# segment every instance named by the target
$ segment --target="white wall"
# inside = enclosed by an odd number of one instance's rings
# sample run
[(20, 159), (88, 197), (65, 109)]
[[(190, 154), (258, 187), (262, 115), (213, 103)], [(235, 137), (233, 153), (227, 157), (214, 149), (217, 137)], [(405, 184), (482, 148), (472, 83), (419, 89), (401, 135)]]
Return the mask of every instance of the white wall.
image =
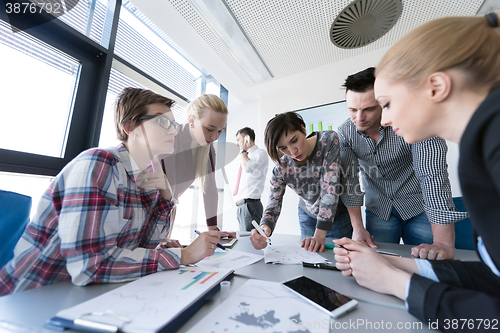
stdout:
[(447, 141), (448, 149), (447, 159), (448, 167), (449, 179), (451, 184), (453, 197), (461, 197), (462, 195), (460, 184), (458, 176), (458, 171), (459, 149), (459, 145), (453, 142)]

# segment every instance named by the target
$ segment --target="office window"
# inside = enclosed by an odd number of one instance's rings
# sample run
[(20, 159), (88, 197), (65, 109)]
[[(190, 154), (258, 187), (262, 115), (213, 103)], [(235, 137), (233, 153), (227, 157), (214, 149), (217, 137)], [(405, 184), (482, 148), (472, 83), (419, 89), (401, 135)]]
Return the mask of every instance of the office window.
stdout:
[[(114, 123), (114, 107), (116, 100), (123, 89), (127, 87), (139, 88), (152, 90), (161, 95), (163, 92), (147, 87), (139, 83), (117, 70), (113, 68), (111, 70), (103, 118), (99, 143), (99, 147), (104, 148), (117, 145), (121, 142), (117, 138)], [(172, 110), (175, 120), (179, 123), (184, 123), (186, 119), (185, 110), (177, 104), (173, 105)]]
[[(70, 11), (48, 23), (36, 26), (25, 32), (13, 34), (6, 22), (8, 18), (6, 13), (0, 13), (0, 49), (2, 53), (4, 81), (0, 87), (4, 97), (0, 113), (2, 123), (7, 124), (0, 133), (0, 173), (0, 187), (29, 195), (35, 200), (39, 199), (53, 177), (72, 159), (82, 151), (96, 146), (103, 147), (116, 146), (119, 142), (116, 138), (113, 115), (114, 104), (119, 93), (126, 87), (139, 87), (149, 89), (173, 99), (177, 102), (172, 109), (177, 123), (185, 123), (186, 117), (184, 109), (189, 102), (204, 92), (220, 95), (221, 86), (155, 25), (127, 0), (123, 0), (119, 13), (114, 13), (113, 1), (101, 0), (67, 0), (62, 3)], [(202, 196), (198, 190), (191, 188), (181, 198), (176, 226), (183, 235), (191, 237), (193, 228), (204, 228), (205, 220)], [(37, 23), (41, 16), (24, 16), (19, 25)], [(40, 181), (42, 185), (32, 186), (36, 193), (30, 193), (30, 183)], [(114, 46), (114, 54), (109, 53), (110, 46)], [(110, 31), (118, 31), (116, 36), (111, 36)], [(53, 4), (58, 0), (47, 0)]]
[(40, 200), (43, 194), (49, 186), (54, 177), (21, 174), (0, 172), (0, 179), (1, 189), (26, 195), (32, 198), (32, 205), (30, 215), (30, 219), (32, 219), (37, 209)]
[(131, 4), (129, 1), (125, 0), (120, 11), (120, 18), (117, 32), (115, 48), (115, 54), (182, 96), (187, 99), (192, 100), (199, 94), (198, 83), (202, 76), (202, 72), (192, 64), (171, 45), (172, 44), (159, 29)]
[(106, 99), (105, 107), (101, 129), (99, 144), (99, 147), (105, 148), (113, 146), (117, 146), (120, 142), (116, 136), (114, 121), (114, 104), (119, 94), (125, 87), (146, 88), (118, 71), (112, 68), (111, 70), (110, 77)]
[(75, 92), (77, 87), (80, 70), (80, 63), (75, 59), (35, 39), (24, 33), (13, 33), (4, 21), (0, 21), (0, 54), (2, 54), (2, 75), (4, 79), (0, 81), (0, 90), (2, 94), (0, 116), (4, 125), (0, 134), (0, 148), (16, 151), (55, 157), (63, 157), (67, 140), (68, 125), (71, 119)]
[(79, 32), (106, 48), (109, 46), (109, 41), (110, 27), (112, 19), (112, 7), (108, 13), (108, 1), (102, 0), (65, 0), (66, 11), (64, 15), (59, 16), (58, 19), (67, 24)]

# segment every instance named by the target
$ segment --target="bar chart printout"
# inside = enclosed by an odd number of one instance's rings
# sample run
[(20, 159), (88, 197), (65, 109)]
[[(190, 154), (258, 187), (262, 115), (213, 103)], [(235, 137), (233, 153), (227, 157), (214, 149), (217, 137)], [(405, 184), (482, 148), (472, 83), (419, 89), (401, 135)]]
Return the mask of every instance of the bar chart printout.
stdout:
[(180, 290), (185, 290), (197, 283), (203, 284), (204, 283), (217, 274), (217, 272), (203, 272), (188, 270), (181, 270), (180, 269), (179, 274), (183, 274), (188, 272), (193, 273), (198, 273), (197, 275), (193, 277), (193, 281), (188, 284)]
[(207, 271), (211, 271), (215, 269), (225, 268), (229, 268), (235, 270), (252, 264), (262, 259), (263, 257), (262, 255), (239, 251), (231, 249), (230, 251), (217, 250), (211, 257), (207, 257), (195, 264), (199, 267), (203, 268)]
[[(205, 295), (217, 285), (234, 270), (228, 269), (222, 269), (195, 267), (182, 267), (178, 270), (167, 270), (148, 275), (137, 280), (112, 290), (106, 293), (70, 308), (60, 311), (56, 316), (63, 319), (72, 320), (82, 318), (89, 321), (122, 327), (121, 331), (128, 333), (153, 333), (170, 323), (183, 311)], [(113, 315), (102, 315), (102, 313), (113, 313), (129, 320), (125, 323)], [(175, 304), (175, 306), (166, 306), (166, 304)]]

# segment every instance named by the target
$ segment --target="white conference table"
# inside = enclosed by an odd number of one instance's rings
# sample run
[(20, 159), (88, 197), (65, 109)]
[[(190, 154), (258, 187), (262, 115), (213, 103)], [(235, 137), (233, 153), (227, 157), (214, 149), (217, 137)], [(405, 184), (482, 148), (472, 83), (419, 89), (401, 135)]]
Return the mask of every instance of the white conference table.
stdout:
[[(431, 331), (428, 327), (428, 323), (422, 323), (406, 311), (404, 302), (395, 297), (376, 293), (358, 285), (353, 277), (345, 277), (339, 272), (330, 270), (311, 268), (305, 268), (300, 265), (278, 265), (266, 264), (262, 260), (252, 265), (236, 270), (235, 275), (231, 281), (230, 293), (234, 291), (251, 278), (281, 282), (300, 275), (305, 275), (336, 290), (341, 293), (360, 301), (356, 310), (338, 319), (335, 327), (342, 327), (342, 331), (357, 331), (362, 332), (385, 330), (380, 327), (390, 328), (399, 332), (422, 332)], [(55, 331), (44, 327), (46, 320), (54, 316), (58, 311), (75, 305), (123, 285), (124, 283), (113, 284), (91, 285), (80, 287), (73, 285), (70, 281), (66, 281), (11, 295), (0, 297), (0, 332), (36, 332), (50, 333)], [(179, 332), (187, 332), (202, 318), (208, 314), (223, 301), (218, 292), (210, 301), (206, 302), (204, 306), (180, 328)], [(411, 246), (395, 244), (381, 244), (378, 249), (397, 253), (409, 258)], [(255, 253), (263, 253), (252, 247), (248, 237), (241, 237), (232, 249), (236, 250)], [(272, 235), (273, 244), (300, 242), (301, 237), (292, 235)], [(476, 251), (456, 250), (454, 258), (467, 261), (478, 261)], [(321, 254), (333, 262), (333, 252), (330, 248)], [(75, 332), (70, 329), (66, 332)]]

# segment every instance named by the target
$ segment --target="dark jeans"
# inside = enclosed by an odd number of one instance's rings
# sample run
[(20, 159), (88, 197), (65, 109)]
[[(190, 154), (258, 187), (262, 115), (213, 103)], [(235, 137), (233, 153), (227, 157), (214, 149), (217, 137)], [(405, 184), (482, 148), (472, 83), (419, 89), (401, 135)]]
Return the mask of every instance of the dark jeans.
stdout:
[(240, 231), (250, 231), (254, 228), (251, 221), (255, 220), (259, 225), (263, 214), (263, 206), (260, 200), (258, 201), (253, 201), (245, 203), (237, 207), (237, 216), (240, 227)]
[(373, 214), (370, 210), (366, 209), (366, 229), (373, 236), (375, 241), (390, 243), (400, 243), (400, 239), (403, 239), (404, 244), (415, 245), (419, 245), (423, 243), (429, 244), (433, 244), (433, 237), (431, 225), (427, 217), (425, 212), (418, 215), (408, 220), (403, 220), (394, 207), (388, 221), (384, 220)]
[[(339, 215), (334, 218), (333, 225), (331, 231), (328, 231), (326, 237), (329, 238), (339, 239), (343, 237), (351, 238), (353, 230), (347, 208), (343, 206), (342, 210)], [(298, 214), (302, 237), (312, 237), (316, 229), (317, 220), (304, 212), (299, 203), (298, 210)]]

